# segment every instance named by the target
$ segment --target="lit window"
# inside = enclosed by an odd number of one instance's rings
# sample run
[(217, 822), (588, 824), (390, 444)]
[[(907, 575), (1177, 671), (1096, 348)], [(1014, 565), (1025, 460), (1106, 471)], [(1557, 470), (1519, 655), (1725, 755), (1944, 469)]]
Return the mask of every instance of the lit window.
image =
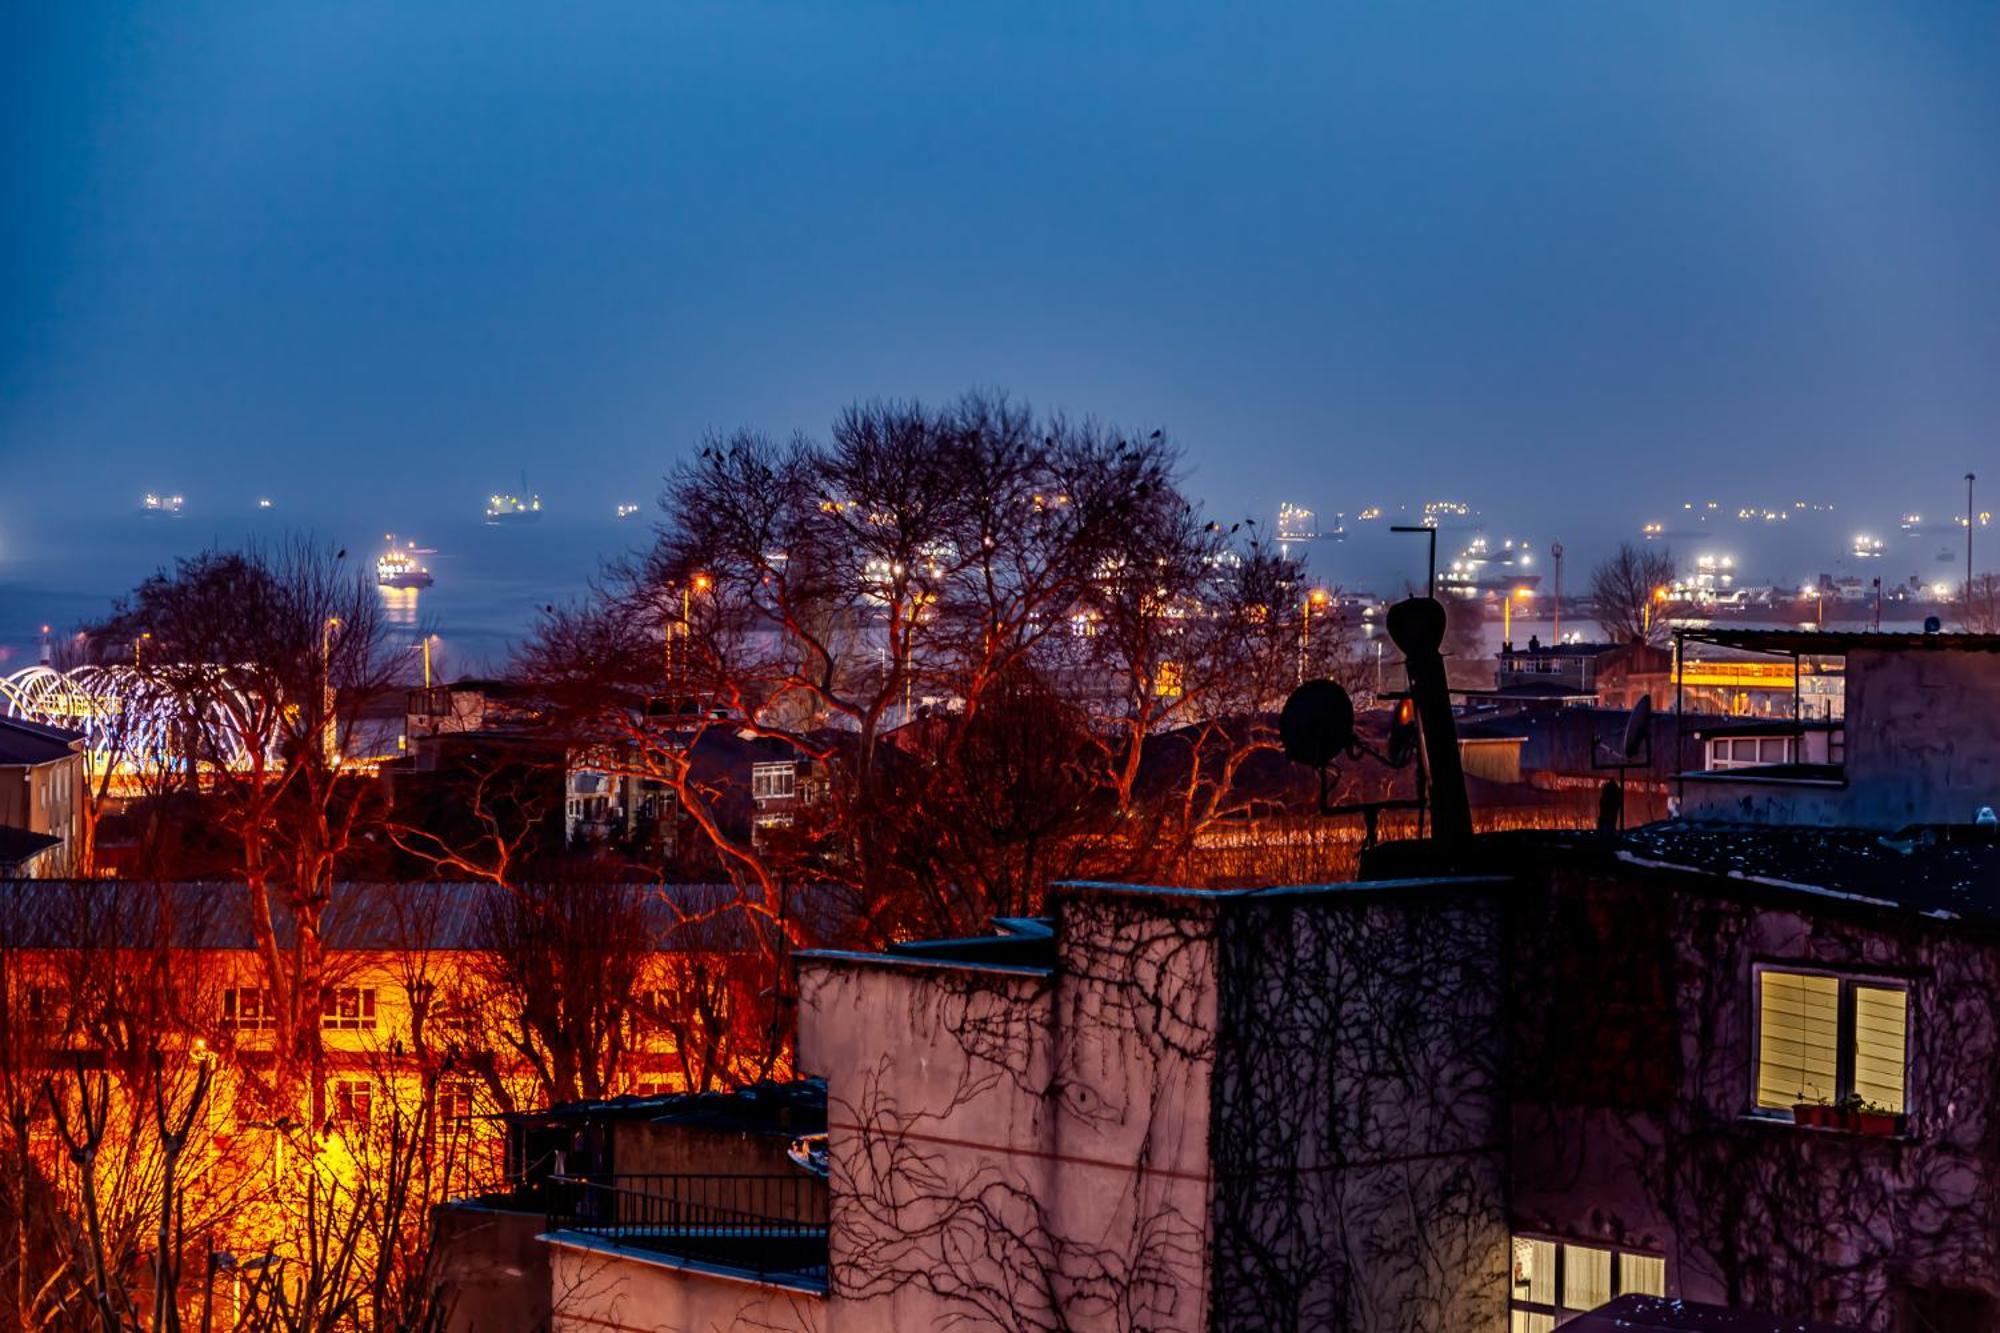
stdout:
[(474, 1086), (470, 1080), (457, 1079), (440, 1082), (437, 1097), (437, 1118), (446, 1121), (466, 1121), (473, 1118), (475, 1105)]
[(1618, 1256), (1620, 1292), (1665, 1297), (1665, 1263), (1663, 1258), (1622, 1252)]
[(1909, 989), (1897, 983), (1770, 969), (1759, 971), (1759, 1030), (1756, 1106), (1764, 1110), (1789, 1110), (1798, 1103), (1836, 1104), (1852, 1096), (1893, 1115), (1906, 1110)]
[(273, 1028), (276, 1023), (276, 1011), (270, 991), (260, 988), (226, 988), (223, 993), (223, 1027), (239, 1030), (256, 1030)]
[(1589, 1246), (1521, 1236), (1513, 1237), (1510, 1282), (1510, 1333), (1549, 1333), (1566, 1320), (1595, 1309), (1623, 1294), (1666, 1295), (1664, 1258), (1602, 1246)]
[(359, 1079), (344, 1079), (333, 1082), (328, 1108), (330, 1120), (333, 1124), (359, 1126), (368, 1124), (372, 1111), (372, 1088), (368, 1081)]
[(48, 1031), (59, 1027), (63, 1007), (57, 988), (47, 985), (29, 985), (24, 990), (24, 1004), (26, 1024), (33, 1029)]
[(326, 1029), (354, 1030), (373, 1030), (375, 1026), (376, 992), (371, 988), (340, 987), (327, 989), (324, 997), (322, 1023)]

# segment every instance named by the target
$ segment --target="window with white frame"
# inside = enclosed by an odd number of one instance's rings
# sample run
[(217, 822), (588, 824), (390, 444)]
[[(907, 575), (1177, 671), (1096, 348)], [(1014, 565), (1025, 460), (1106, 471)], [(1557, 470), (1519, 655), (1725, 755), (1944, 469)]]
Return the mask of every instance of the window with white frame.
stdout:
[(1763, 1111), (1789, 1111), (1799, 1103), (1836, 1104), (1853, 1095), (1891, 1115), (1905, 1113), (1907, 1093), (1909, 986), (1903, 981), (1761, 966), (1757, 973), (1759, 1030), (1754, 1104)]
[(1727, 736), (1711, 738), (1708, 742), (1708, 770), (1716, 771), (1793, 762), (1797, 759), (1797, 738), (1788, 736)]
[(793, 797), (796, 791), (797, 767), (793, 761), (758, 763), (752, 765), (752, 795), (755, 800), (782, 799)]
[(223, 1027), (238, 1030), (268, 1030), (276, 1026), (276, 1010), (270, 990), (258, 987), (233, 987), (224, 989), (222, 998), (223, 1008)]
[(328, 1107), (329, 1120), (335, 1125), (364, 1126), (369, 1123), (372, 1113), (372, 1085), (367, 1079), (337, 1079), (329, 1086)]
[(1666, 1295), (1664, 1257), (1614, 1247), (1587, 1245), (1518, 1235), (1513, 1238), (1510, 1278), (1510, 1333), (1550, 1333), (1556, 1326), (1625, 1294)]
[(337, 1030), (374, 1030), (376, 1023), (376, 993), (373, 988), (335, 987), (326, 989), (323, 1005), (322, 1022), (323, 1028)]

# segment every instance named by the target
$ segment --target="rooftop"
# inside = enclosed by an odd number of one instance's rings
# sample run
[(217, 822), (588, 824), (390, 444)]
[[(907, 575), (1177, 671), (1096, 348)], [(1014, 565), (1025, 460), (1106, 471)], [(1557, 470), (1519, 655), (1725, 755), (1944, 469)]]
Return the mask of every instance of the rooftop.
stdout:
[(44, 764), (67, 758), (76, 752), (84, 738), (79, 734), (17, 718), (0, 716), (0, 766)]
[(2000, 652), (2000, 634), (1883, 632), (1879, 631), (1742, 629), (1710, 627), (1677, 631), (1685, 641), (1758, 652), (1808, 655), (1821, 654), (1844, 654), (1856, 651), (1919, 651)]
[(612, 1119), (793, 1136), (825, 1132), (827, 1111), (826, 1084), (822, 1077), (779, 1083), (760, 1083), (730, 1091), (616, 1097), (561, 1103), (544, 1108), (506, 1113), (503, 1118), (513, 1122), (551, 1122)]
[(0, 867), (19, 866), (38, 854), (58, 845), (63, 841), (58, 837), (0, 824)]
[(1574, 1333), (1850, 1333), (1839, 1326), (1790, 1318), (1782, 1318), (1662, 1297), (1627, 1295), (1576, 1319), (1563, 1326)]
[[(0, 879), (0, 943), (18, 947), (59, 949), (150, 946), (165, 937), (181, 949), (247, 950), (255, 947), (247, 891), (235, 881), (187, 881)], [(467, 950), (484, 948), (491, 937), (489, 910), (510, 900), (509, 890), (486, 881), (414, 883), (336, 881), (321, 925), (326, 948), (346, 951)], [(740, 909), (756, 892), (727, 884), (616, 884), (602, 887), (642, 892), (647, 922), (662, 946), (724, 951), (757, 947), (757, 931), (767, 929), (762, 917)], [(811, 886), (790, 892), (784, 907), (812, 933), (829, 934), (841, 929), (852, 909), (851, 900), (837, 886)], [(280, 947), (290, 947), (293, 923), (283, 900), (272, 904)]]
[(1964, 919), (2000, 924), (2000, 829), (1967, 825), (1913, 827), (1888, 835), (1857, 829), (1722, 825), (1674, 820), (1642, 827), (1624, 836), (1619, 859), (1646, 867), (1682, 870), (1947, 920)]

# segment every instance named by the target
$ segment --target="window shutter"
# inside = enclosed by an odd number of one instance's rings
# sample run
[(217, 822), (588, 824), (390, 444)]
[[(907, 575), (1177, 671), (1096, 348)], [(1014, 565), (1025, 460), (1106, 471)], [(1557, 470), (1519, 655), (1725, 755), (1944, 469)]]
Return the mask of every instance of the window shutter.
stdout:
[(1855, 985), (1855, 1092), (1895, 1114), (1904, 1113), (1904, 1071), (1906, 1050), (1907, 992), (1901, 989)]
[(1772, 971), (1761, 973), (1760, 1028), (1757, 1106), (1769, 1108), (1789, 1108), (1801, 1098), (1830, 1102), (1835, 1099), (1838, 1040), (1839, 984), (1836, 978)]

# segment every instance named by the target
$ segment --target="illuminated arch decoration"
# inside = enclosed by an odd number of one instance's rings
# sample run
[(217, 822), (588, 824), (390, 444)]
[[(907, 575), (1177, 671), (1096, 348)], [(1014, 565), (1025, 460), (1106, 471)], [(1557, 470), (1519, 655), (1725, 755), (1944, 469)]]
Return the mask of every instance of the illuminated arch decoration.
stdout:
[[(0, 678), (0, 714), (83, 733), (93, 767), (101, 770), (107, 763), (124, 769), (185, 764), (184, 728), (187, 724), (181, 700), (156, 679), (127, 666), (82, 665), (65, 671), (39, 664)], [(203, 706), (195, 723), (204, 733), (208, 752), (233, 767), (248, 757), (224, 699), (216, 697)], [(241, 692), (225, 686), (229, 699), (241, 704)]]

